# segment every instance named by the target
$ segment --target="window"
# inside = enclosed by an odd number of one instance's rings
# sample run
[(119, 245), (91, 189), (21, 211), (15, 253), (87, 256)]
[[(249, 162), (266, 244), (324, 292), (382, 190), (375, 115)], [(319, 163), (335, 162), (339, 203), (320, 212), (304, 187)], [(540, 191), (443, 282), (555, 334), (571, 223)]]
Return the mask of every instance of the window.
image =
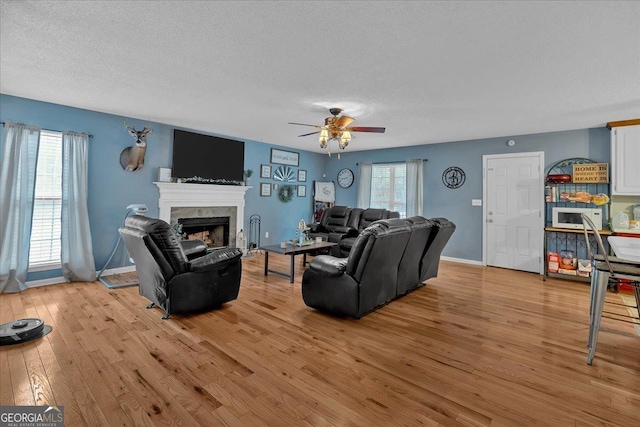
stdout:
[(399, 212), (401, 217), (406, 217), (406, 163), (399, 164), (376, 164), (372, 165), (371, 197), (370, 208), (382, 208)]
[(42, 130), (41, 132), (37, 163), (34, 207), (30, 245), (29, 268), (56, 265), (60, 265), (61, 261), (60, 253), (61, 249), (61, 217), (62, 195), (62, 133), (58, 132)]

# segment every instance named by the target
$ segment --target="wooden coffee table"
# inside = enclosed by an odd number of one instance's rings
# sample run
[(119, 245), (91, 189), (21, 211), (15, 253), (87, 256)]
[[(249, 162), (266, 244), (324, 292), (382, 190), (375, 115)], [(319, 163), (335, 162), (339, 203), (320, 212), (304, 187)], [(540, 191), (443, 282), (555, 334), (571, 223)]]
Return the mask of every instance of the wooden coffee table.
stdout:
[[(265, 260), (264, 275), (266, 276), (271, 273), (290, 278), (290, 282), (294, 283), (294, 274), (295, 256), (299, 254), (303, 254), (303, 266), (306, 266), (306, 256), (307, 254), (318, 250), (337, 246), (337, 243), (322, 241), (324, 242), (301, 246), (303, 247), (289, 245), (285, 248), (280, 247), (280, 245), (274, 245), (259, 247), (265, 251)], [(269, 261), (269, 252), (285, 255), (290, 255), (291, 259), (289, 274), (274, 270), (270, 270), (268, 267)]]

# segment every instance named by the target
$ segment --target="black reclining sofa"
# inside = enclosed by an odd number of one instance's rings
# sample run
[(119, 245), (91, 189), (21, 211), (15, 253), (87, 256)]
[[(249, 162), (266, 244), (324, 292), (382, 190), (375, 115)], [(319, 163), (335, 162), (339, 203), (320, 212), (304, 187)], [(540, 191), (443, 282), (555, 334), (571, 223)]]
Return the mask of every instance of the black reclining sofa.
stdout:
[(386, 219), (399, 218), (399, 212), (391, 211), (384, 209), (368, 208), (366, 209), (354, 208), (351, 212), (348, 223), (346, 228), (337, 229), (334, 233), (339, 233), (339, 236), (330, 236), (330, 241), (338, 242), (338, 250), (331, 254), (342, 257), (348, 257), (358, 235), (366, 228), (374, 222), (379, 220)]
[(399, 218), (399, 213), (383, 209), (367, 208), (369, 209), (353, 208), (345, 206), (335, 206), (324, 211), (320, 222), (308, 225), (311, 230), (309, 234), (310, 238), (320, 237), (325, 241), (337, 243), (337, 246), (331, 249), (330, 254), (339, 257), (347, 257), (354, 243), (357, 236), (368, 226), (377, 220), (393, 218)]
[(180, 242), (168, 223), (164, 221), (143, 216), (134, 215), (126, 219), (124, 227), (120, 228), (119, 232), (135, 264), (139, 282), (139, 293), (151, 301), (150, 308), (156, 305), (165, 311), (164, 319), (175, 313), (188, 313), (208, 310), (238, 298), (242, 270), (241, 261), (242, 251), (237, 248), (218, 249), (208, 253), (205, 243), (196, 239)]
[(390, 219), (376, 221), (360, 233), (354, 243), (348, 258), (320, 255), (313, 259), (303, 276), (302, 285), (303, 300), (307, 306), (335, 315), (359, 318), (394, 299), (399, 297), (422, 285), (427, 278), (435, 276), (441, 252), (456, 226), (445, 219), (430, 220), (417, 216), (406, 219)]

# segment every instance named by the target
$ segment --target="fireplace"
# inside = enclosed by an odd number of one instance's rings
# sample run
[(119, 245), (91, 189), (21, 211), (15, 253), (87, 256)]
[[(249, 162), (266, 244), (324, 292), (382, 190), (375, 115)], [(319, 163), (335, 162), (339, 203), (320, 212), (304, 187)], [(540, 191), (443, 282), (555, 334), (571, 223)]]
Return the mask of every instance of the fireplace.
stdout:
[(188, 240), (196, 239), (203, 240), (209, 248), (222, 248), (229, 247), (230, 217), (224, 217), (185, 218), (179, 218), (177, 222), (182, 225), (182, 231)]
[[(159, 213), (159, 218), (171, 224), (177, 223), (180, 219), (211, 218), (228, 217), (229, 226), (226, 246), (236, 247), (236, 236), (239, 231), (244, 228), (244, 193), (252, 187), (245, 186), (225, 185), (193, 184), (161, 182), (156, 182), (155, 185), (159, 188), (160, 196), (158, 203)], [(225, 239), (223, 234), (223, 244)]]

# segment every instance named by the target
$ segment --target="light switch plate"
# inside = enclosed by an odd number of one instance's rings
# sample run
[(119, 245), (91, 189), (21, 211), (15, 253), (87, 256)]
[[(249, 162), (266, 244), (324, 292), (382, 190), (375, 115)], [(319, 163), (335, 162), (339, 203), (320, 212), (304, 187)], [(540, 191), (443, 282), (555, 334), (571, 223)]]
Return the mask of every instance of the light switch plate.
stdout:
[(482, 199), (472, 199), (472, 206), (482, 206)]

